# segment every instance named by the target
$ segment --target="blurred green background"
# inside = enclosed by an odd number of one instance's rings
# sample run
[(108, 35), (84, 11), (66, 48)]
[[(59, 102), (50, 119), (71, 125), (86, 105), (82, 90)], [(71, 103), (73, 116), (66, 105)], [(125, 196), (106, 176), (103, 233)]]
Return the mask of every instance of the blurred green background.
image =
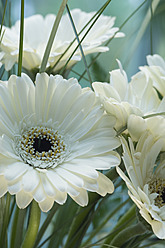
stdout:
[[(138, 71), (138, 67), (146, 64), (146, 55), (157, 53), (165, 58), (164, 40), (165, 36), (165, 1), (163, 0), (112, 0), (104, 12), (105, 15), (116, 16), (115, 26), (120, 27), (129, 16), (144, 2), (144, 4), (130, 20), (126, 24), (121, 31), (125, 33), (125, 38), (115, 39), (109, 44), (109, 52), (103, 53), (101, 55), (97, 61), (99, 64), (99, 70), (97, 69), (97, 74), (93, 73), (94, 69), (90, 68), (90, 73), (91, 71), (93, 81), (109, 81), (109, 71), (110, 71), (118, 67), (116, 59), (120, 60), (129, 78)], [(38, 13), (44, 15), (51, 13), (57, 14), (61, 1), (59, 0), (29, 0), (25, 2), (25, 17)], [(87, 12), (96, 11), (107, 1), (97, 0), (68, 0), (69, 9), (79, 8)], [(11, 9), (12, 25), (20, 16), (20, 0), (11, 0)], [(81, 74), (84, 70), (84, 65), (82, 61), (73, 68)], [(93, 56), (88, 56), (87, 60), (90, 62)], [(76, 77), (73, 72), (71, 75)]]

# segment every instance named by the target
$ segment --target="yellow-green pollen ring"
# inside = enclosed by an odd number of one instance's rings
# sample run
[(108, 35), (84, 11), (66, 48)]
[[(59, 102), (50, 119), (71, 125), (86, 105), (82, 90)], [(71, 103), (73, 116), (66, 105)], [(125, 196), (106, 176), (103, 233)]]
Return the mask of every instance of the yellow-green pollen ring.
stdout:
[(16, 148), (17, 153), (23, 160), (23, 161), (32, 166), (36, 168), (47, 168), (54, 167), (62, 161), (65, 153), (66, 147), (62, 138), (58, 133), (58, 131), (54, 131), (53, 129), (47, 127), (43, 127), (39, 126), (41, 127), (32, 127), (24, 132), (21, 137), (22, 138), (17, 139), (17, 143)]
[(165, 205), (165, 179), (157, 178), (153, 180), (149, 183), (149, 189), (150, 193), (156, 193), (158, 194), (156, 198), (154, 199), (155, 201), (155, 205), (159, 207), (161, 207)]

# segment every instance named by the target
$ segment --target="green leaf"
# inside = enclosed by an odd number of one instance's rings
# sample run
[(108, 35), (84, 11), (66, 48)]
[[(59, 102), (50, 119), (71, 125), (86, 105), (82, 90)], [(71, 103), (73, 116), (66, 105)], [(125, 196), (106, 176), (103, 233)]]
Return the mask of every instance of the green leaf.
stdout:
[(35, 242), (37, 235), (39, 227), (40, 222), (40, 218), (41, 212), (37, 202), (33, 200), (31, 207), (30, 214), (30, 218), (27, 231), (23, 242), (21, 246), (21, 248), (32, 248)]
[(4, 23), (5, 14), (7, 5), (7, 0), (5, 2), (5, 4), (4, 9), (2, 17), (1, 25), (0, 30), (0, 43), (1, 43), (3, 35), (4, 35), (4, 31), (1, 37), (2, 27)]
[(41, 67), (39, 72), (41, 73), (45, 71), (49, 56), (54, 40), (59, 24), (64, 11), (66, 5), (68, 0), (63, 0), (61, 4), (60, 8), (57, 15), (51, 32), (48, 43), (47, 44), (44, 55), (42, 60)]
[(47, 216), (46, 220), (45, 220), (40, 229), (37, 235), (37, 238), (35, 242), (34, 247), (38, 247), (37, 246), (42, 238), (46, 230), (51, 222), (57, 211), (59, 207), (60, 206), (56, 203), (57, 204), (54, 204), (53, 208), (52, 208)]
[(22, 69), (22, 65), (23, 51), (23, 44), (24, 28), (24, 0), (21, 0), (21, 14), (20, 29), (20, 37), (19, 46), (19, 50), (18, 65), (18, 76), (21, 76)]
[(10, 206), (11, 196), (8, 192), (6, 196), (5, 206), (3, 220), (3, 225), (2, 232), (0, 234), (0, 247), (1, 247), (5, 248), (7, 244), (7, 230), (9, 222), (10, 210)]
[(91, 77), (87, 64), (86, 59), (84, 54), (83, 49), (81, 45), (81, 43), (79, 39), (79, 37), (77, 33), (76, 28), (74, 24), (74, 22), (69, 9), (68, 5), (66, 5), (66, 8), (71, 22), (76, 38), (79, 45), (79, 46), (83, 60), (87, 73), (89, 80), (89, 81), (91, 85), (92, 88), (92, 81)]
[[(108, 0), (100, 9), (94, 16), (96, 16), (96, 17), (87, 30), (82, 38), (79, 42), (75, 49), (73, 51), (71, 55), (70, 56), (62, 69), (59, 74), (63, 74), (70, 60), (73, 56), (76, 51), (81, 43), (82, 43), (86, 36), (92, 28), (103, 12), (111, 1), (112, 0)], [(92, 17), (91, 19), (93, 19)], [(85, 26), (87, 26), (86, 24)], [(86, 73), (86, 70), (85, 71)]]
[[(121, 31), (121, 30), (126, 24), (136, 13), (137, 12), (138, 12), (141, 7), (147, 2), (147, 0), (143, 0), (145, 1), (143, 3), (139, 5), (139, 7), (134, 10), (136, 11), (132, 11), (134, 12), (130, 14), (132, 15), (129, 15), (119, 28), (119, 30), (115, 33), (113, 37), (108, 40), (105, 44), (106, 47), (111, 41), (112, 41), (115, 36), (117, 32)], [(100, 52), (93, 58), (92, 62), (88, 65), (88, 68), (90, 68), (97, 59), (102, 53)], [(86, 72), (86, 70), (84, 70), (84, 71), (81, 75), (78, 80), (79, 81), (82, 79)]]

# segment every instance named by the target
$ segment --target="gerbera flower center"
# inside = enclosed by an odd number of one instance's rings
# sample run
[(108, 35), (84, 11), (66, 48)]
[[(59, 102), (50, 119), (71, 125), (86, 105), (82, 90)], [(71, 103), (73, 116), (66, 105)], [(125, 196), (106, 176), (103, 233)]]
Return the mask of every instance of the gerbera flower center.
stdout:
[(43, 140), (40, 136), (39, 138), (35, 138), (34, 141), (33, 146), (35, 150), (35, 152), (49, 152), (47, 151), (51, 150), (52, 143), (46, 138), (43, 138)]
[(156, 198), (155, 199), (155, 205), (159, 207), (161, 207), (165, 205), (165, 179), (161, 179), (160, 178), (156, 179), (150, 182), (149, 185), (149, 189), (150, 193), (156, 193), (158, 194)]
[(44, 127), (33, 127), (23, 132), (21, 138), (17, 138), (16, 143), (16, 151), (19, 156), (23, 159), (23, 161), (32, 166), (36, 168), (42, 168), (40, 169), (54, 167), (56, 166), (63, 161), (66, 154), (66, 144), (64, 144), (64, 141), (59, 133), (50, 128)]

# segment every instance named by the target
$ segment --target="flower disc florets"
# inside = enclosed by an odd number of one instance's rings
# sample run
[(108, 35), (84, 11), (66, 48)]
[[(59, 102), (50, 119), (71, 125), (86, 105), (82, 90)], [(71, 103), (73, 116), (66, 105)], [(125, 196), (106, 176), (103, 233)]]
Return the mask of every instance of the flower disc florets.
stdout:
[(149, 192), (152, 193), (157, 193), (157, 197), (153, 200), (155, 201), (155, 205), (159, 207), (159, 208), (163, 206), (165, 206), (165, 179), (157, 178), (149, 182)]
[(30, 165), (35, 168), (46, 168), (55, 167), (60, 163), (62, 162), (66, 154), (66, 144), (64, 144), (64, 142), (62, 138), (58, 133), (58, 131), (54, 131), (53, 129), (45, 127), (39, 126), (41, 127), (32, 127), (28, 130), (24, 132), (23, 133), (21, 137), (16, 139), (16, 153), (22, 158), (24, 162)]

